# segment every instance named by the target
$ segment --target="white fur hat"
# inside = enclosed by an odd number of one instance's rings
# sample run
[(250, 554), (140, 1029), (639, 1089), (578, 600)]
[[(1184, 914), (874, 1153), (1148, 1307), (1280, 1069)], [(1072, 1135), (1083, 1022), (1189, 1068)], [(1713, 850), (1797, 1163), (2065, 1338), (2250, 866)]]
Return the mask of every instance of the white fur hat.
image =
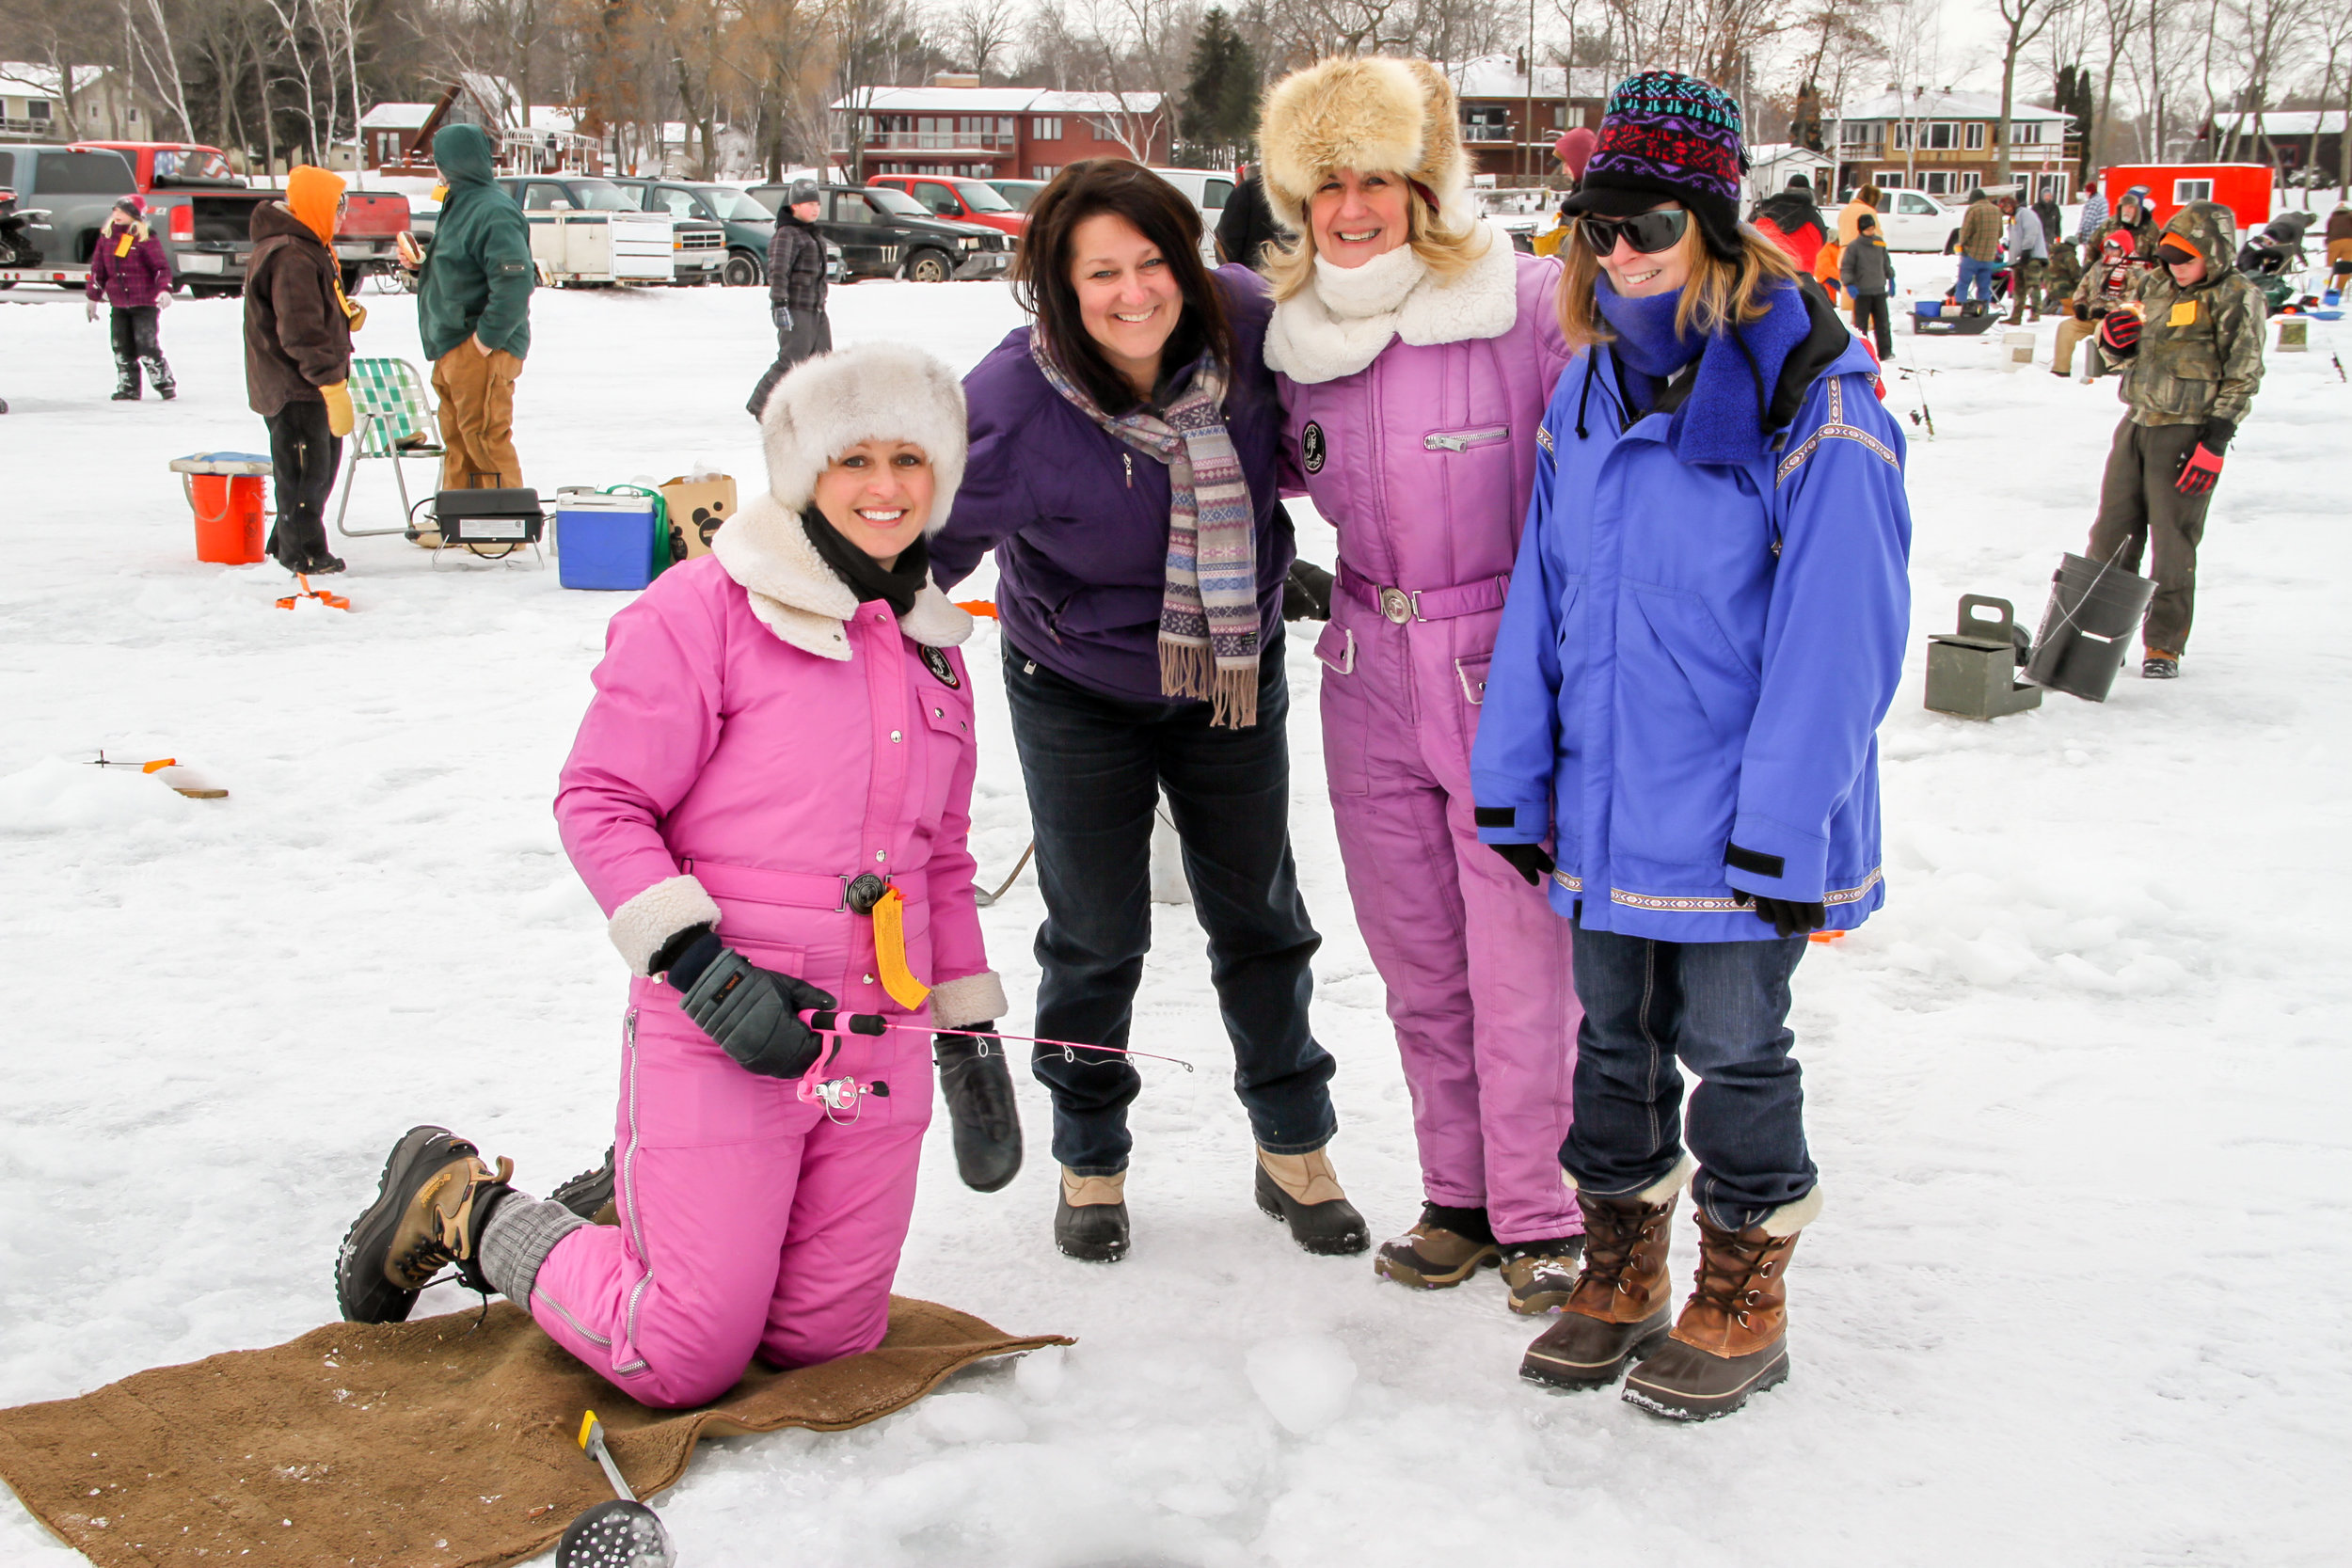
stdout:
[(1279, 222), (1295, 232), (1303, 230), (1308, 203), (1316, 188), (1336, 169), (1407, 175), (1434, 197), (1446, 227), (1467, 232), (1478, 218), (1471, 192), (1470, 161), (1460, 143), (1456, 93), (1442, 72), (1427, 61), (1380, 56), (1328, 58), (1283, 77), (1269, 89), (1263, 104), (1260, 143), (1272, 210)]
[(836, 455), (864, 440), (904, 440), (923, 449), (936, 474), (935, 497), (926, 532), (935, 533), (946, 522), (965, 467), (967, 450), (966, 404), (961, 383), (946, 364), (919, 348), (904, 343), (873, 341), (813, 357), (792, 368), (772, 389), (760, 420), (771, 496), (795, 515), (810, 503), (817, 480)]

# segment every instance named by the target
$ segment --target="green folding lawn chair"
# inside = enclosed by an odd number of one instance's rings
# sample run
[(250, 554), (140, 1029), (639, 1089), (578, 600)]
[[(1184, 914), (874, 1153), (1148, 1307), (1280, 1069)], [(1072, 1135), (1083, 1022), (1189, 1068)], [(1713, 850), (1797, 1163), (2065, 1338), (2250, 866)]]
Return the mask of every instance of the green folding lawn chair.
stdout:
[[(335, 525), (348, 538), (406, 533), (411, 504), (405, 480), (404, 459), (439, 459), (445, 451), (438, 439), (435, 412), (426, 402), (426, 381), (414, 365), (401, 358), (354, 358), (347, 382), (355, 410), (355, 429), (347, 443), (350, 454)], [(401, 499), (401, 522), (389, 528), (352, 530), (344, 522), (362, 461), (390, 459)]]

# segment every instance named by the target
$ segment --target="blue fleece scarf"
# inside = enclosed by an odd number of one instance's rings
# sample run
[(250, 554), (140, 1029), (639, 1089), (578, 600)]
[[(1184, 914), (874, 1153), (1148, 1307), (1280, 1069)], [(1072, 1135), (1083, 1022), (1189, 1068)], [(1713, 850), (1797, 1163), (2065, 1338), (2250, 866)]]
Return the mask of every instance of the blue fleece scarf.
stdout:
[(1695, 353), (1700, 361), (1690, 395), (1671, 417), (1665, 444), (1685, 464), (1741, 464), (1760, 459), (1766, 451), (1765, 413), (1788, 355), (1811, 334), (1811, 319), (1796, 284), (1783, 283), (1770, 292), (1768, 312), (1762, 319), (1727, 327), (1703, 340), (1681, 337), (1674, 327), (1680, 291), (1630, 300), (1615, 293), (1605, 276), (1597, 280), (1596, 305), (1617, 335), (1610, 351), (1634, 371), (1663, 381), (1689, 363)]

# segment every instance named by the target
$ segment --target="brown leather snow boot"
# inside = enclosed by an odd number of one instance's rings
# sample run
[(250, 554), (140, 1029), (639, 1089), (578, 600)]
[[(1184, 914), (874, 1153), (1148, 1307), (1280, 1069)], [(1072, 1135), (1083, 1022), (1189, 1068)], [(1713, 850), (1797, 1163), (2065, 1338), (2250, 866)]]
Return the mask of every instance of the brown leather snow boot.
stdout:
[(1670, 1243), (1669, 1221), (1692, 1167), (1687, 1159), (1668, 1176), (1642, 1192), (1620, 1197), (1597, 1197), (1580, 1191), (1576, 1196), (1585, 1226), (1581, 1266), (1559, 1317), (1524, 1353), (1520, 1376), (1564, 1389), (1586, 1389), (1614, 1383), (1630, 1360), (1662, 1343), (1668, 1332), (1672, 1292), (1666, 1266)]
[(1719, 1228), (1701, 1212), (1694, 1216), (1701, 1235), (1701, 1256), (1692, 1291), (1665, 1344), (1639, 1364), (1628, 1377), (1624, 1399), (1655, 1414), (1679, 1420), (1704, 1420), (1738, 1410), (1753, 1393), (1776, 1386), (1788, 1375), (1786, 1270), (1802, 1227), (1819, 1210), (1818, 1190), (1774, 1212), (1758, 1224), (1734, 1232)]

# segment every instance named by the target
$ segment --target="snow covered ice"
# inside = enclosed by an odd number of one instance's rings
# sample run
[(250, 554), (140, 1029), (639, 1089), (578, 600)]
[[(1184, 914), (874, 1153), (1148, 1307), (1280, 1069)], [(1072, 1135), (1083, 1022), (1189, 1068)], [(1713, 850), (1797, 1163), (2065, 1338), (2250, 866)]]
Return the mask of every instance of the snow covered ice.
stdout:
[[(1253, 1208), (1248, 1139), (1190, 912), (1162, 904), (1134, 1043), (1200, 1066), (1142, 1063), (1128, 1260), (1091, 1268), (1054, 1253), (1046, 1098), (1021, 1074), (1029, 1161), (1004, 1194), (965, 1191), (937, 1116), (899, 1290), (1077, 1344), (967, 1374), (904, 1414), (862, 1430), (720, 1441), (659, 1504), (688, 1563), (1291, 1568), (1517, 1560), (2131, 1564), (2338, 1562), (2352, 1381), (2343, 1295), (2352, 1277), (2345, 928), (2352, 395), (2327, 353), (2278, 356), (2217, 494), (2185, 678), (2166, 687), (2125, 673), (2104, 706), (2062, 697), (1988, 727), (1923, 711), (1923, 648), (1967, 592), (2010, 597), (2033, 624), (2059, 553), (2083, 543), (2118, 401), (2048, 374), (2048, 322), (2036, 368), (2003, 373), (1998, 338), (1898, 341), (1923, 372), (1940, 438), (1912, 426), (1915, 619), (1910, 672), (1884, 728), (1889, 906), (1856, 936), (1809, 952), (1794, 1019), (1827, 1206), (1794, 1266), (1791, 1381), (1724, 1423), (1661, 1424), (1607, 1396), (1553, 1396), (1514, 1375), (1538, 1323), (1510, 1315), (1494, 1277), (1423, 1295), (1375, 1281), (1366, 1260), (1309, 1258)], [(0, 1404), (71, 1396), (146, 1367), (286, 1340), (331, 1317), (334, 1248), (398, 1132), (419, 1119), (455, 1126), (540, 1192), (596, 1160), (608, 1142), (624, 974), (554, 834), (548, 803), (617, 595), (563, 592), (549, 568), (448, 566), (396, 539), (341, 542), (354, 612), (277, 610), (281, 572), (198, 565), (173, 455), (265, 444), (245, 404), (235, 302), (183, 302), (163, 320), (181, 400), (114, 406), (104, 338), (72, 295), (24, 288), (0, 302), (0, 464), (11, 500), (0, 613), (0, 937), (18, 995), (0, 1103)], [(538, 294), (516, 432), (532, 483), (602, 484), (717, 467), (756, 486), (761, 461), (742, 401), (773, 351), (762, 295), (721, 291)], [(1339, 1058), (1337, 1169), (1380, 1236), (1405, 1228), (1420, 1199), (1408, 1110), (1376, 977), (1354, 931), (1324, 793), (1308, 639), (1292, 636), (1294, 834), (1319, 928), (1317, 1032)], [(861, 285), (833, 295), (836, 338), (906, 337), (968, 367), (1018, 319), (1001, 285)], [(985, 626), (971, 652), (984, 730), (974, 848), (993, 886), (1028, 840), (1023, 792)], [(1040, 903), (1032, 872), (982, 918), (1025, 1029)], [(0, 1505), (0, 1562), (51, 1568), (79, 1560), (10, 1502)], [(419, 358), (409, 298), (372, 293), (360, 352)], [(79, 765), (177, 755), (232, 792), (188, 801), (151, 779)], [(370, 464), (354, 521), (391, 521), (390, 475)], [(1305, 553), (1330, 562), (1329, 531), (1301, 513)], [(1934, 257), (1903, 257), (1904, 283), (1933, 286)], [(1892, 406), (1915, 407), (1921, 383), (1889, 376)], [(1686, 1280), (1696, 1250), (1683, 1220), (1673, 1267)], [(418, 1314), (471, 1307), (445, 1287)]]

